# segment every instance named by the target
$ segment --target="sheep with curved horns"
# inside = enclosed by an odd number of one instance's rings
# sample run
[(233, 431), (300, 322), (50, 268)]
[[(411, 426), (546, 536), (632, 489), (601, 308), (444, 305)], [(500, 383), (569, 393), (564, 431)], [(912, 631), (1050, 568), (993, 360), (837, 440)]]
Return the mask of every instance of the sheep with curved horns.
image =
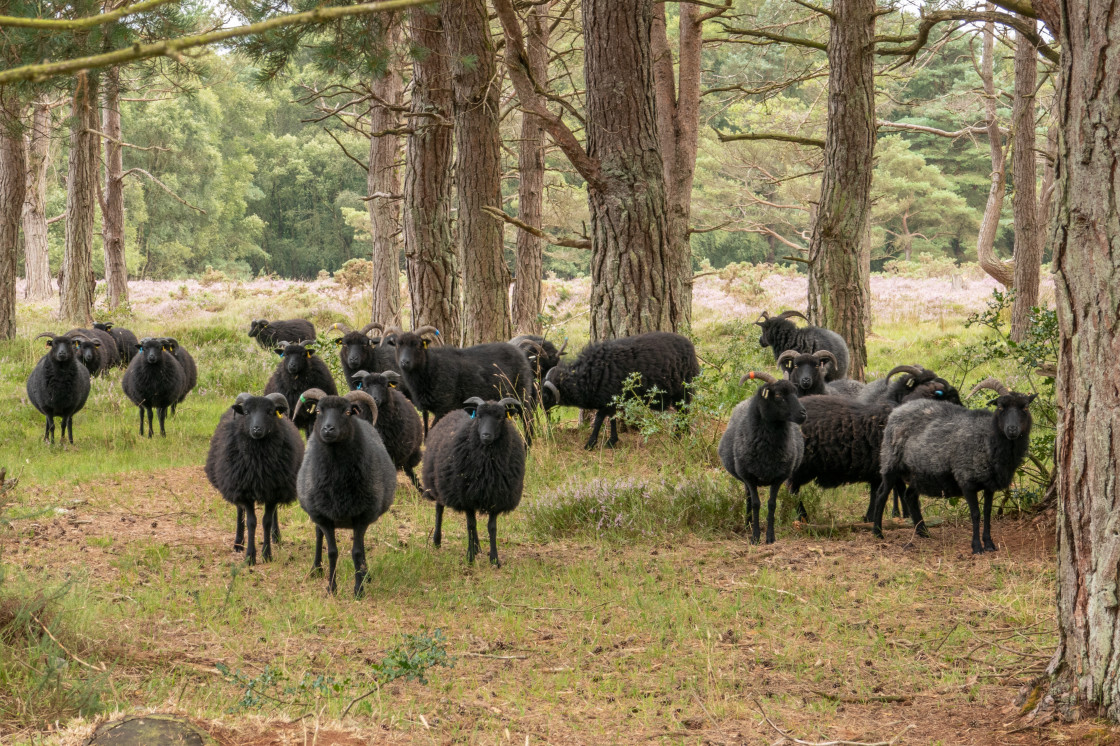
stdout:
[(414, 469), (420, 463), (423, 438), (422, 424), (415, 408), (400, 391), (401, 375), (395, 371), (387, 370), (378, 374), (360, 370), (355, 372), (354, 377), (358, 389), (370, 395), (377, 404), (378, 414), (376, 426), (397, 469), (403, 470), (417, 490), (423, 491)]
[(751, 398), (736, 405), (718, 447), (719, 457), (725, 469), (746, 486), (747, 522), (751, 527), (751, 542), (757, 544), (760, 538), (760, 509), (759, 486), (770, 486), (766, 536), (766, 544), (775, 542), (774, 526), (777, 496), (781, 486), (795, 471), (803, 458), (804, 444), (799, 424), (805, 421), (806, 413), (798, 398), (795, 386), (790, 381), (776, 379), (768, 374), (752, 371), (740, 378), (740, 386), (753, 379), (761, 380), (763, 384)]
[(800, 329), (789, 318), (798, 317), (809, 321), (804, 315), (797, 311), (789, 310), (774, 317), (763, 311), (759, 319), (754, 323), (762, 328), (759, 340), (760, 347), (771, 347), (776, 360), (784, 351), (791, 350), (804, 353), (813, 353), (819, 350), (827, 350), (835, 356), (837, 362), (834, 368), (830, 369), (825, 380), (829, 382), (847, 377), (850, 354), (845, 340), (837, 333), (825, 328), (811, 325)]
[[(205, 464), (206, 478), (237, 511), (234, 551), (245, 551), (248, 565), (256, 564), (256, 504), (264, 505), (263, 532), (263, 560), (272, 561), (272, 542), (280, 542), (277, 506), (293, 503), (296, 498), (296, 477), (304, 455), (303, 441), (294, 424), (287, 418), (288, 406), (285, 397), (277, 392), (264, 397), (242, 393), (222, 416), (211, 440)], [(248, 530), (248, 540), (246, 545), (246, 525)]]
[(363, 404), (371, 410), (373, 421), (377, 419), (376, 405), (368, 395), (361, 391), (349, 392), (348, 397), (326, 395), (320, 390), (308, 390), (300, 397), (295, 419), (300, 416), (302, 408), (312, 404), (315, 408), (315, 418), (297, 479), (298, 500), (316, 527), (316, 547), (312, 572), (321, 572), (323, 542), (327, 543), (328, 565), (328, 590), (332, 595), (337, 591), (336, 570), (338, 552), (335, 537), (336, 529), (351, 529), (353, 533), (352, 557), (355, 569), (354, 594), (360, 597), (363, 593), (367, 571), (364, 540), (367, 528), (390, 508), (394, 499), (396, 484), (396, 470), (375, 427), (363, 417)]
[(309, 321), (302, 319), (294, 319), (271, 322), (265, 319), (252, 320), (248, 336), (255, 339), (260, 346), (267, 350), (273, 350), (281, 344), (306, 340), (313, 340), (317, 338), (316, 331), (313, 324)]
[(69, 431), (69, 441), (73, 444), (73, 416), (85, 406), (90, 390), (90, 374), (87, 368), (79, 362), (75, 348), (87, 339), (79, 334), (54, 335), (46, 331), (35, 338), (48, 338), (47, 353), (42, 356), (29, 376), (26, 385), (29, 400), (35, 409), (46, 416), (44, 440), (54, 444), (55, 417), (61, 417), (62, 438), (66, 438)]
[(147, 413), (148, 437), (152, 437), (153, 410), (157, 411), (162, 436), (166, 436), (165, 421), (168, 408), (177, 403), (181, 398), (186, 380), (186, 376), (181, 365), (168, 350), (164, 339), (147, 337), (138, 342), (139, 351), (130, 364), (120, 383), (126, 396), (140, 409), (140, 435), (144, 436), (144, 418)]
[[(909, 485), (907, 493), (916, 530), (920, 536), (929, 536), (921, 514), (919, 495), (947, 497), (963, 496), (968, 504), (972, 525), (972, 550), (974, 554), (997, 550), (991, 538), (991, 510), (994, 491), (1007, 488), (1026, 455), (1033, 420), (1028, 407), (1037, 395), (1012, 392), (995, 378), (988, 378), (974, 386), (972, 394), (984, 389), (996, 390), (995, 411), (972, 410), (946, 402), (919, 401), (902, 404), (891, 414), (884, 432), (880, 458), (882, 481), (877, 497), (873, 529), (876, 536), (882, 538), (881, 522), (887, 494), (901, 481)], [(984, 496), (982, 537), (980, 531), (980, 508), (978, 497), (980, 490)]]
[(425, 496), (436, 502), (436, 518), (432, 544), (440, 547), (444, 506), (466, 514), (468, 534), (468, 562), (472, 562), (480, 549), (475, 512), (488, 513), (489, 557), (491, 564), (500, 568), (497, 549), (497, 517), (516, 509), (521, 499), (524, 481), (526, 448), (512, 420), (521, 414), (522, 404), (514, 398), (485, 402), (480, 397), (473, 397), (463, 402), (463, 408), (449, 413), (434, 425), (428, 439), (423, 468)]
[(509, 342), (523, 351), (528, 359), (536, 381), (538, 385), (543, 381), (549, 370), (560, 364), (568, 343), (566, 338), (559, 349), (550, 341), (539, 335), (524, 334), (513, 337)]
[[(941, 383), (947, 392), (943, 400), (961, 404), (959, 393), (950, 383), (935, 372), (921, 366), (907, 365), (896, 365), (884, 378), (873, 380), (867, 384), (857, 398), (862, 403), (870, 403), (880, 401), (890, 401), (896, 404), (900, 403), (910, 391), (922, 384), (934, 381)], [(899, 373), (907, 374), (892, 382), (892, 378)]]
[(281, 359), (265, 386), (264, 394), (279, 393), (284, 395), (289, 404), (289, 412), (295, 413), (301, 394), (306, 390), (316, 388), (321, 389), (329, 395), (337, 395), (338, 391), (332, 375), (326, 364), (316, 353), (316, 348), (312, 345), (300, 341), (277, 347), (274, 351)]
[(357, 371), (384, 371), (391, 370), (400, 373), (394, 349), (380, 344), (382, 336), (371, 336), (370, 332), (375, 330), (384, 334), (385, 326), (376, 322), (368, 324), (357, 332), (344, 323), (340, 322), (333, 325), (330, 330), (342, 332), (344, 335), (333, 340), (339, 348), (339, 357), (348, 388), (355, 391), (357, 384)]
[(777, 365), (785, 374), (786, 378), (794, 384), (798, 391), (798, 396), (822, 395), (839, 394), (832, 388), (834, 384), (825, 382), (829, 368), (835, 368), (838, 364), (835, 356), (829, 350), (819, 350), (813, 353), (803, 353), (793, 350), (786, 350), (777, 357)]

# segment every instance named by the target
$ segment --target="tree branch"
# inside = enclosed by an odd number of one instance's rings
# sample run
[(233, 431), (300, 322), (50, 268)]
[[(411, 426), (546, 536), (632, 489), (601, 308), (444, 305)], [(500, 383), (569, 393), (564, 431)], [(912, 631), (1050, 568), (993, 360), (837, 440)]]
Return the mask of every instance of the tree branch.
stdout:
[(814, 4), (803, 0), (793, 0), (793, 2), (815, 12), (825, 16), (832, 20), (835, 20), (835, 13), (829, 9)]
[(0, 27), (12, 27), (57, 30), (68, 30), (87, 29), (115, 21), (123, 17), (143, 12), (165, 4), (174, 0), (145, 0), (139, 3), (122, 7), (107, 13), (75, 19), (55, 19), (33, 18), (14, 16), (0, 16)]
[(121, 180), (133, 173), (140, 173), (147, 177), (161, 188), (173, 198), (182, 204), (202, 214), (207, 214), (205, 210), (195, 206), (188, 202), (173, 191), (165, 184), (146, 170), (139, 168), (131, 168), (121, 175)]
[[(954, 131), (948, 131), (926, 126), (907, 123), (890, 122), (882, 120), (877, 120), (877, 126), (881, 128), (886, 128), (918, 132), (935, 135), (948, 138), (957, 138), (968, 135), (987, 133), (990, 129), (986, 126), (975, 125)], [(1002, 129), (1002, 133), (1006, 134), (1006, 129)]]
[(92, 133), (121, 146), (143, 151), (172, 152), (172, 149), (159, 146), (149, 146), (145, 147), (125, 142), (94, 129), (88, 129), (84, 132)]
[(480, 209), (490, 216), (509, 223), (525, 231), (554, 245), (580, 249), (591, 249), (590, 239), (567, 239), (556, 237), (509, 215), (499, 208), (490, 206), (484, 206)]
[(712, 127), (721, 142), (765, 140), (787, 142), (816, 147), (825, 148), (825, 143), (824, 139), (811, 138), (781, 133), (742, 133), (730, 134), (724, 133)]
[(899, 42), (913, 40), (909, 46), (894, 48), (876, 49), (877, 54), (910, 58), (914, 57), (926, 43), (933, 27), (940, 23), (948, 21), (981, 22), (993, 22), (1013, 29), (1038, 48), (1040, 54), (1053, 63), (1057, 63), (1059, 59), (1058, 53), (1046, 44), (1033, 27), (1022, 19), (1010, 14), (991, 11), (944, 10), (923, 15), (917, 34), (903, 37), (884, 37), (875, 41), (879, 42), (896, 40)]
[(369, 173), (369, 166), (353, 155), (348, 151), (346, 147), (329, 129), (323, 128), (323, 131), (331, 137), (342, 150), (344, 154), (362, 168), (363, 172), (368, 175)]
[(799, 37), (794, 37), (758, 30), (733, 27), (720, 23), (725, 33), (765, 39), (777, 43), (783, 43), (815, 49), (827, 52), (827, 43)]

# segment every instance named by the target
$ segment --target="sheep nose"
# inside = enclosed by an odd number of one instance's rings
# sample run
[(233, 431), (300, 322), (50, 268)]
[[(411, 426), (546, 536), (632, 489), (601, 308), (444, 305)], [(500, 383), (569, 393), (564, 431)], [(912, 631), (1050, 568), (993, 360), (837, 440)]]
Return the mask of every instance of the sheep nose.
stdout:
[(336, 433), (336, 429), (333, 425), (325, 424), (320, 429), (320, 434), (324, 440), (331, 440), (335, 437)]
[(804, 389), (808, 389), (812, 385), (812, 381), (811, 377), (807, 376), (803, 376), (800, 380), (800, 387)]
[(796, 423), (800, 424), (804, 423), (807, 419), (807, 414), (803, 407), (796, 414), (794, 420)]
[(254, 426), (250, 428), (250, 433), (253, 438), (256, 439), (263, 437), (264, 431), (263, 427), (258, 426)]
[(1006, 428), (1006, 434), (1009, 439), (1017, 439), (1020, 435), (1020, 428), (1016, 425), (1011, 425)]
[(493, 442), (495, 438), (494, 433), (484, 432), (480, 432), (479, 436), (482, 443), (485, 444), (489, 444)]

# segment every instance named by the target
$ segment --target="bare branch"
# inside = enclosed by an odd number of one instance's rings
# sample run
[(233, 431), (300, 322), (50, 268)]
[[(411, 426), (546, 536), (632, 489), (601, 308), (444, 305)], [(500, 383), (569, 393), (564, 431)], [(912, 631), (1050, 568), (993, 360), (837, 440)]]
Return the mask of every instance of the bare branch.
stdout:
[(362, 168), (363, 173), (369, 174), (369, 166), (350, 153), (346, 147), (329, 129), (323, 128), (323, 131), (331, 137), (342, 150), (345, 155)]
[(554, 245), (580, 249), (591, 249), (590, 239), (568, 239), (556, 237), (509, 215), (499, 208), (485, 205), (482, 210), (492, 217), (509, 223), (525, 231)]
[[(989, 132), (989, 127), (981, 125), (975, 125), (954, 131), (948, 131), (926, 126), (907, 123), (902, 123), (877, 120), (877, 127), (925, 133), (953, 139), (969, 135), (982, 134)], [(1004, 128), (1000, 131), (1006, 134), (1007, 130)]]
[(724, 133), (712, 127), (721, 142), (744, 141), (779, 141), (824, 148), (825, 144), (824, 139), (811, 138), (781, 133), (742, 133), (730, 134)]
[(803, 0), (792, 0), (797, 4), (827, 17), (832, 20), (834, 20), (835, 16), (834, 12), (828, 9)]
[(145, 147), (125, 142), (94, 129), (87, 129), (85, 131), (99, 136), (123, 147), (126, 147), (141, 151), (172, 152), (172, 149), (160, 146), (149, 146)]
[(161, 188), (174, 199), (191, 209), (203, 214), (207, 214), (205, 210), (193, 205), (178, 195), (165, 184), (146, 170), (139, 168), (131, 168), (121, 175), (121, 180), (133, 173), (139, 173), (147, 177)]
[(107, 13), (76, 19), (55, 19), (33, 18), (13, 16), (0, 16), (0, 27), (12, 27), (57, 30), (68, 30), (87, 29), (115, 21), (123, 17), (147, 11), (172, 1), (173, 0), (145, 0), (134, 5), (122, 7)]
[(758, 30), (733, 27), (720, 23), (725, 33), (764, 39), (774, 43), (782, 43), (805, 47), (827, 52), (827, 43), (799, 37), (795, 37)]
[(1038, 48), (1040, 54), (1052, 62), (1057, 63), (1059, 59), (1058, 53), (1046, 44), (1033, 27), (1022, 19), (1010, 14), (991, 11), (944, 10), (923, 15), (917, 34), (903, 37), (884, 37), (875, 41), (879, 42), (894, 41), (898, 42), (911, 41), (910, 46), (893, 48), (877, 48), (876, 52), (883, 55), (913, 58), (927, 42), (930, 32), (937, 24), (948, 21), (981, 22), (994, 22), (1013, 29)]

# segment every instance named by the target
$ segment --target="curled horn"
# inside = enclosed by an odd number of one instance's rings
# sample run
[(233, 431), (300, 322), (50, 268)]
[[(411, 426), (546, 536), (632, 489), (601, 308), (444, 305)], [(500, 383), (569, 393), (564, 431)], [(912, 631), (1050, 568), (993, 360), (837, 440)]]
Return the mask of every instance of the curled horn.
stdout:
[[(289, 410), (289, 406), (286, 397), (282, 394), (277, 392), (274, 392), (266, 395), (266, 397), (274, 402), (277, 407), (283, 409), (284, 414), (288, 414)], [(238, 397), (239, 401), (242, 396), (247, 396), (244, 394)]]
[(809, 320), (806, 316), (798, 311), (794, 310), (788, 310), (783, 312), (776, 317), (778, 319), (788, 319), (791, 317), (798, 317), (803, 319), (808, 322)]
[(43, 332), (35, 337), (36, 340), (40, 338), (48, 337), (52, 339), (52, 342), (57, 336), (49, 332)]
[(761, 380), (765, 383), (770, 384), (776, 383), (776, 379), (771, 375), (767, 373), (755, 371), (750, 371), (740, 379), (740, 385), (744, 385), (748, 380), (757, 379)]
[(509, 342), (523, 350), (527, 346), (535, 349), (538, 355), (544, 355), (545, 353), (544, 348), (534, 340), (524, 336), (518, 336)]
[(372, 415), (371, 424), (375, 424), (378, 416), (378, 410), (376, 402), (369, 394), (364, 391), (358, 390), (347, 392), (344, 398), (351, 403), (355, 403), (359, 402), (368, 407)]
[(904, 372), (916, 376), (923, 372), (925, 370), (921, 366), (899, 365), (889, 371), (886, 377), (886, 381), (889, 382), (892, 377), (898, 373)]
[(443, 341), (439, 331), (434, 325), (424, 325), (413, 330), (414, 333), (420, 336), (427, 334), (433, 334), (436, 340), (442, 347)]
[(383, 329), (383, 333), (379, 346), (384, 346), (390, 338), (394, 338), (398, 335), (404, 333), (403, 330), (396, 326), (390, 326), (387, 328)]
[(330, 327), (330, 331), (340, 331), (344, 334), (351, 332), (352, 330), (349, 325), (344, 322), (337, 322)]
[(566, 336), (558, 352), (558, 356), (564, 356), (565, 352), (569, 340)]
[(555, 400), (558, 406), (560, 402), (560, 393), (558, 389), (553, 382), (547, 380), (542, 383), (542, 389), (546, 389), (550, 391)]
[(350, 375), (351, 380), (362, 380), (365, 376), (372, 375), (369, 371), (363, 370), (359, 370)]
[(784, 370), (785, 361), (794, 360), (802, 354), (795, 350), (786, 350), (780, 354), (776, 362), (776, 365)]
[(762, 326), (764, 322), (770, 321), (770, 317), (768, 312), (764, 310), (761, 313), (759, 319), (752, 323)]
[(480, 406), (485, 403), (483, 399), (477, 396), (475, 397), (470, 397), (462, 403), (465, 405)]
[(514, 407), (520, 414), (523, 409), (523, 405), (521, 401), (512, 397), (506, 397), (498, 401), (498, 404), (508, 410), (510, 407)]
[(831, 365), (833, 371), (839, 367), (837, 359), (833, 353), (827, 350), (819, 350), (813, 354), (819, 360), (827, 359)]
[(303, 414), (305, 409), (309, 409), (317, 404), (323, 398), (327, 396), (326, 392), (318, 388), (314, 388), (304, 391), (300, 396), (295, 411), (292, 415), (293, 421)]
[(389, 382), (399, 384), (401, 380), (401, 375), (395, 371), (384, 371), (381, 375)]
[(376, 329), (384, 334), (385, 326), (378, 322), (371, 322), (362, 328), (360, 333), (364, 335), (368, 335), (371, 330)]
[[(247, 392), (241, 392), (236, 398), (234, 404), (243, 406), (253, 395)], [(285, 399), (285, 407), (287, 406)]]
[(1001, 396), (1006, 395), (1010, 393), (1004, 384), (994, 377), (989, 377), (976, 384), (970, 392), (969, 397), (973, 396), (979, 391), (983, 389), (989, 389), (994, 391)]

